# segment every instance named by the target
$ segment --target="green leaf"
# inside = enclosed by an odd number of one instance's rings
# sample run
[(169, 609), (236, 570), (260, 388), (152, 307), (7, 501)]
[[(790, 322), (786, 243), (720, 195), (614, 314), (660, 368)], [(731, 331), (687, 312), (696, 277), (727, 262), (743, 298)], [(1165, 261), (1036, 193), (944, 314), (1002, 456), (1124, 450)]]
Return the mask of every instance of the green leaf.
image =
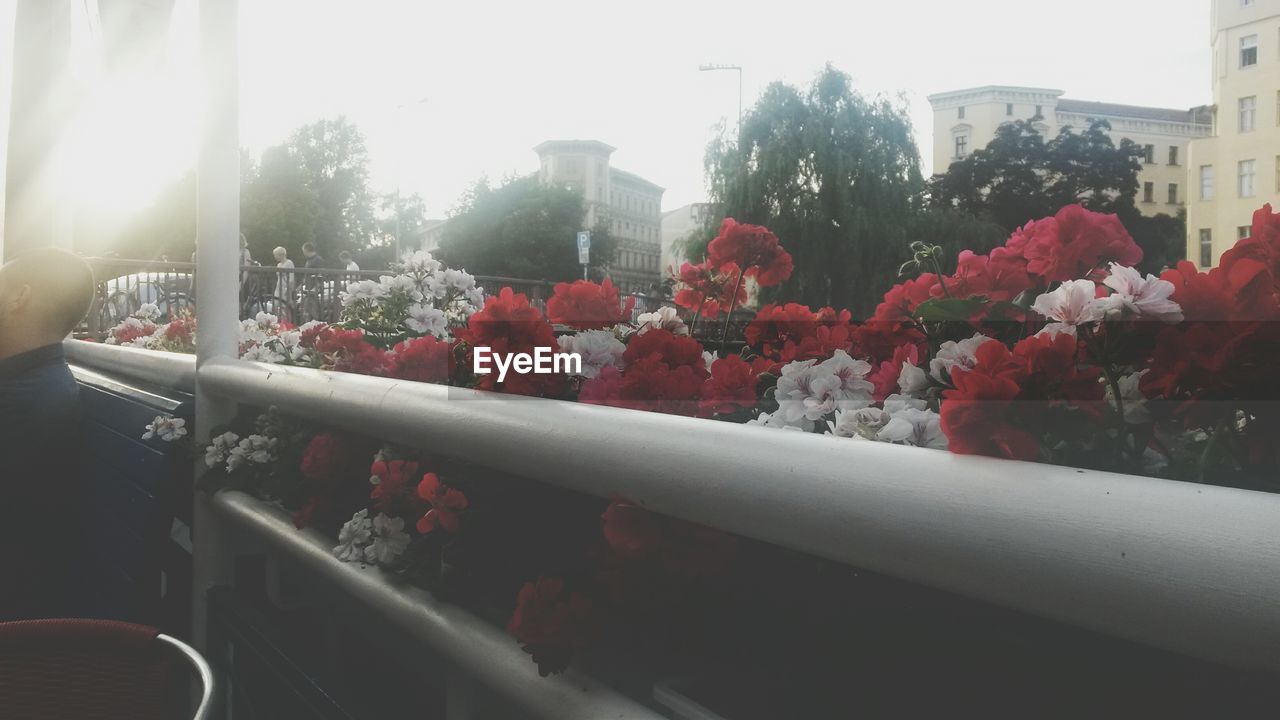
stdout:
[(915, 309), (915, 316), (922, 321), (929, 322), (958, 321), (967, 321), (985, 307), (988, 301), (984, 298), (933, 298), (922, 303)]

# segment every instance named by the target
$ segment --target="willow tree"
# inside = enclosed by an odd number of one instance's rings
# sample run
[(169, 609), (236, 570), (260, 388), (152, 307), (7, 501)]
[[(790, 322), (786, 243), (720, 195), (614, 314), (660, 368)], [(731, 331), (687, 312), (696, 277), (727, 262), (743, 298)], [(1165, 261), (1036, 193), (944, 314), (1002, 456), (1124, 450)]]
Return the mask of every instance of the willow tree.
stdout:
[[(743, 119), (738, 138), (719, 137), (709, 145), (705, 159), (712, 201), (737, 220), (770, 227), (793, 257), (795, 269), (790, 279), (772, 293), (774, 299), (848, 308), (857, 315), (867, 315), (896, 276), (899, 265), (909, 256), (910, 226), (919, 213), (923, 188), (919, 156), (904, 105), (881, 97), (868, 99), (853, 89), (850, 76), (827, 66), (806, 92), (784, 83), (772, 83)], [(689, 248), (697, 256), (700, 247)]]

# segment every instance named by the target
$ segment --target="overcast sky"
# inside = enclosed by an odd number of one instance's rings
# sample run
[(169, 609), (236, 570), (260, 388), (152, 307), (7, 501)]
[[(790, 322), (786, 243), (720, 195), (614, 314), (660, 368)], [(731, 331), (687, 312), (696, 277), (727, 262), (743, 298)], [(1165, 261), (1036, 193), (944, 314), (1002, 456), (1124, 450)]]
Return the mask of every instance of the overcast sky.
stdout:
[(437, 2), (410, 0), (241, 0), (242, 143), (256, 152), (285, 138), (293, 128), (318, 118), (346, 114), (366, 132), (376, 187), (391, 191), (400, 165), (403, 190), (422, 194), (432, 215), (442, 215), (474, 179), (535, 171), (534, 144), (552, 138), (593, 138), (615, 145), (614, 164), (665, 186), (664, 210), (705, 198), (702, 152), (717, 123), (737, 117), (737, 78), (733, 72), (697, 72), (701, 62), (743, 65), (743, 101), (747, 108), (772, 80), (807, 85), (826, 62), (852, 75), (860, 91), (904, 96), (927, 164), (932, 130), (927, 94), (990, 83), (1060, 88), (1071, 98), (1186, 108), (1210, 101), (1209, 0), (1169, 0), (1159, 3), (1106, 0), (887, 0), (691, 1), (649, 0), (628, 4), (595, 1)]

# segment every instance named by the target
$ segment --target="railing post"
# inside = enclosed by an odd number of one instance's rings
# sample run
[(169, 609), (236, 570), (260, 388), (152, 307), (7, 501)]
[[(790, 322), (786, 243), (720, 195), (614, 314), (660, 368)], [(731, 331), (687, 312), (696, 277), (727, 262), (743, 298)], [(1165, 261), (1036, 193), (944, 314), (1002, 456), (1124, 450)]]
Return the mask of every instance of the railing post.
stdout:
[[(198, 444), (208, 440), (213, 428), (234, 416), (236, 403), (210, 394), (198, 379), (199, 368), (215, 357), (236, 357), (240, 260), (239, 223), (238, 54), (237, 42), (238, 0), (200, 0), (199, 8), (200, 68), (205, 107), (197, 169), (197, 312), (198, 330), (195, 435)], [(196, 492), (194, 512), (193, 573), (193, 638), (198, 647), (205, 649), (207, 637), (207, 592), (213, 585), (228, 582), (232, 555), (207, 498)], [(206, 469), (200, 457), (196, 459), (196, 477)]]

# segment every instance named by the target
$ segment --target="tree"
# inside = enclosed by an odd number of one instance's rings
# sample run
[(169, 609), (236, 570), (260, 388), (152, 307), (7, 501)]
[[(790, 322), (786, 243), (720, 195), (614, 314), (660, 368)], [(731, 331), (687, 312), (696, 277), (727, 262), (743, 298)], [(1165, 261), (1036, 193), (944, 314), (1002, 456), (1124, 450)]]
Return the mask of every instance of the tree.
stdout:
[(1046, 142), (1036, 126), (1039, 118), (1003, 123), (992, 141), (929, 181), (929, 199), (931, 207), (993, 222), (1009, 233), (1033, 219), (1054, 215), (1062, 206), (1078, 203), (1096, 211), (1116, 214), (1144, 251), (1143, 271), (1157, 272), (1180, 256), (1186, 221), (1166, 215), (1144, 217), (1135, 205), (1142, 148), (1126, 138), (1116, 145), (1109, 136), (1110, 126), (1105, 120), (1094, 121), (1081, 133), (1064, 126), (1054, 138)]
[(296, 130), (285, 143), (264, 150), (260, 167), (245, 182), (242, 197), (242, 224), (254, 257), (260, 260), (270, 257), (270, 250), (278, 244), (287, 248), (291, 257), (297, 257), (304, 242), (312, 241), (332, 265), (340, 251), (364, 249), (374, 243), (377, 229), (374, 216), (373, 199), (368, 186), (368, 159), (363, 136), (357, 127), (344, 117), (315, 121)]
[[(509, 180), (499, 188), (491, 188), (486, 180), (479, 181), (465, 194), (444, 227), (439, 254), (452, 267), (463, 267), (472, 273), (564, 282), (581, 276), (575, 240), (576, 233), (584, 228), (586, 209), (583, 197), (570, 188), (544, 184), (532, 175)], [(613, 259), (617, 244), (605, 223), (600, 222), (592, 229), (591, 266), (599, 276)]]
[(241, 227), (248, 241), (252, 257), (264, 264), (271, 264), (272, 250), (277, 246), (285, 247), (290, 257), (297, 261), (301, 258), (301, 245), (315, 238), (313, 221), (318, 213), (318, 200), (306, 185), (302, 169), (286, 147), (282, 145), (269, 148), (265, 151), (257, 168), (242, 168)]
[[(908, 254), (909, 222), (921, 208), (923, 184), (918, 153), (904, 106), (884, 98), (867, 99), (853, 89), (850, 77), (828, 65), (806, 92), (782, 83), (772, 83), (744, 118), (737, 142), (721, 136), (709, 145), (706, 157), (711, 199), (738, 221), (769, 226), (793, 257), (795, 268), (791, 278), (775, 290), (776, 296), (814, 306), (831, 305), (850, 308), (855, 314), (868, 314)], [(690, 242), (690, 257), (700, 256), (706, 245)]]

